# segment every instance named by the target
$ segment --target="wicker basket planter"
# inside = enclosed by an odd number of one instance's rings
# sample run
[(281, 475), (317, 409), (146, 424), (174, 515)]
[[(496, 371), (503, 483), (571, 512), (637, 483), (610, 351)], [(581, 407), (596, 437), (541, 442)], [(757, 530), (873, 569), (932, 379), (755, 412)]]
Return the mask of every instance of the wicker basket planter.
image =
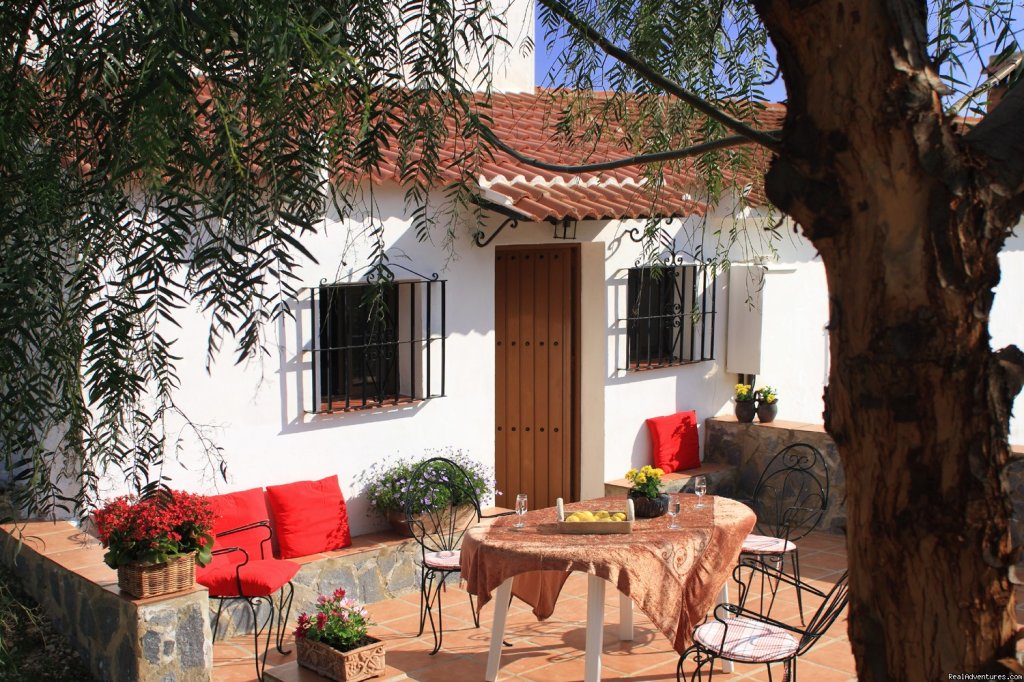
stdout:
[(195, 582), (195, 552), (178, 556), (165, 563), (156, 564), (146, 563), (133, 563), (118, 568), (118, 583), (121, 590), (138, 598), (146, 598), (191, 588)]
[(296, 639), (298, 665), (311, 669), (325, 677), (342, 682), (356, 682), (381, 675), (385, 669), (385, 643), (369, 636), (370, 644), (345, 652), (339, 651), (321, 642), (302, 638)]

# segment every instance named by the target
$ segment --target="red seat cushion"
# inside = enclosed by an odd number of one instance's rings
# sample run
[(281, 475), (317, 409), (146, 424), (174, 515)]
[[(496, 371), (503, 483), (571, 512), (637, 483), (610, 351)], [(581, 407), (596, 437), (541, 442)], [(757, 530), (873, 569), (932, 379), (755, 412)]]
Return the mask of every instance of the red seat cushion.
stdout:
[(281, 559), (309, 555), (352, 545), (346, 506), (336, 475), (316, 481), (304, 481), (268, 487), (267, 492), (274, 518), (275, 533)]
[(196, 567), (196, 581), (207, 588), (211, 597), (230, 597), (234, 596), (263, 597), (273, 594), (292, 579), (301, 566), (291, 561), (269, 559), (267, 560), (252, 560), (247, 564), (238, 568), (238, 573), (241, 578), (242, 592), (239, 596), (235, 565), (219, 565), (211, 564), (206, 567)]
[(667, 473), (699, 467), (700, 463), (696, 411), (688, 411), (666, 416), (646, 419), (652, 442), (653, 466), (661, 469)]
[[(269, 540), (263, 546), (262, 541), (270, 536), (267, 528), (257, 528), (217, 538), (219, 533), (256, 522), (270, 520), (262, 487), (247, 490), (207, 497), (214, 513), (213, 535), (215, 536), (214, 550), (229, 547), (240, 547), (248, 553), (250, 561), (258, 560), (264, 558), (270, 559), (272, 550)], [(245, 561), (245, 555), (240, 552), (233, 552), (215, 556), (211, 568), (220, 565), (233, 565)]]

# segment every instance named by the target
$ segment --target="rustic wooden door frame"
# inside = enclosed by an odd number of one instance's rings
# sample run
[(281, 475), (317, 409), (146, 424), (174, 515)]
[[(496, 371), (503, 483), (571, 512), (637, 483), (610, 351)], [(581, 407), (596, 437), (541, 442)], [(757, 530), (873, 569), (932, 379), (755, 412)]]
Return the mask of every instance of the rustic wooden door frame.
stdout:
[[(570, 255), (570, 288), (569, 303), (571, 307), (570, 320), (571, 327), (570, 384), (570, 418), (572, 423), (570, 427), (569, 459), (571, 500), (580, 500), (581, 472), (581, 365), (581, 269), (582, 261), (580, 244), (561, 244), (539, 243), (535, 244), (509, 245), (496, 247), (495, 255), (540, 249), (556, 250)], [(497, 282), (498, 272), (495, 266), (495, 329), (497, 329), (498, 306), (497, 295)], [(517, 491), (504, 491), (506, 502), (512, 502)], [(495, 412), (498, 404), (496, 392), (495, 399)], [(498, 387), (496, 379), (494, 387), (497, 393)], [(495, 372), (499, 371), (496, 359)], [(495, 455), (497, 465), (497, 451)]]

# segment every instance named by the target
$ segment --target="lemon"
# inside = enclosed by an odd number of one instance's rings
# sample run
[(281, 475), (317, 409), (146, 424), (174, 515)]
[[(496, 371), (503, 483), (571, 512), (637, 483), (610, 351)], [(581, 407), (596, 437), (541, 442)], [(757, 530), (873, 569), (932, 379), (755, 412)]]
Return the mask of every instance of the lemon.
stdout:
[(626, 519), (626, 514), (621, 512), (617, 512), (612, 515), (613, 520), (616, 521), (625, 521)]
[(594, 513), (595, 519), (600, 520), (607, 520), (610, 516), (609, 511), (601, 510)]
[(566, 522), (579, 522), (583, 519), (580, 519), (576, 514), (572, 514), (569, 516), (565, 518)]

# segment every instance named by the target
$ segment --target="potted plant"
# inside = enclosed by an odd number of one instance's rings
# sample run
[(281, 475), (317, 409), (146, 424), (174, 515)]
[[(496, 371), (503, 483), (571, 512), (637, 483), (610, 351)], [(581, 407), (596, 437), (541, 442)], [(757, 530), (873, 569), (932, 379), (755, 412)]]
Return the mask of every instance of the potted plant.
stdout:
[(734, 391), (734, 412), (738, 421), (744, 423), (749, 423), (753, 421), (756, 412), (755, 393), (750, 384), (736, 384)]
[(322, 595), (318, 596), (316, 612), (311, 616), (304, 612), (299, 615), (294, 635), (297, 647), (297, 663), (330, 679), (346, 682), (355, 682), (382, 674), (385, 669), (385, 643), (368, 635), (368, 627), (371, 623), (365, 607), (347, 597), (344, 589), (338, 588), (330, 596)]
[(641, 518), (654, 518), (664, 514), (668, 511), (669, 496), (661, 492), (660, 488), (661, 478), (664, 474), (664, 470), (647, 465), (639, 469), (630, 469), (626, 474), (626, 479), (632, 484), (627, 496), (633, 500), (635, 516)]
[(777, 401), (778, 397), (776, 390), (772, 387), (766, 385), (756, 391), (757, 399), (757, 405), (756, 412), (759, 421), (763, 423), (769, 423), (773, 421), (777, 415), (778, 409)]
[(432, 457), (441, 456), (449, 459), (465, 471), (480, 504), (486, 506), (492, 503), (497, 493), (492, 469), (472, 459), (463, 451), (448, 448), (440, 451), (430, 451), (417, 458), (399, 458), (372, 465), (361, 474), (359, 478), (372, 510), (385, 516), (397, 532), (407, 536), (411, 535), (406, 518), (405, 502), (411, 498), (410, 513), (417, 514), (435, 506), (451, 504), (455, 507), (472, 505), (471, 499), (448, 501), (448, 487), (441, 484), (450, 473), (442, 462), (435, 464), (417, 480), (413, 481), (413, 473), (421, 462)]
[(203, 567), (210, 562), (213, 539), (210, 533), (213, 525), (213, 512), (204, 496), (166, 489), (159, 489), (142, 496), (126, 495), (112, 500), (95, 513), (94, 521), (100, 541), (107, 550), (103, 560), (109, 567), (117, 569), (120, 589), (134, 596), (142, 598), (189, 588), (194, 584), (196, 562)]

